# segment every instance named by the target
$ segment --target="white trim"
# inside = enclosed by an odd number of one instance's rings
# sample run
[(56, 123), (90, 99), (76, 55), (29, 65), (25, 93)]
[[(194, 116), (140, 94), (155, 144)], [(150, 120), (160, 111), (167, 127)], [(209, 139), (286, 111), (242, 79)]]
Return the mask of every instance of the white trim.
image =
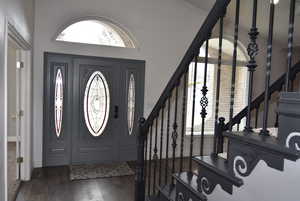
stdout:
[(7, 127), (7, 118), (8, 114), (7, 107), (7, 69), (8, 43), (8, 19), (6, 19), (4, 33), (5, 31), (4, 42), (4, 84), (4, 126), (4, 165), (4, 180), (5, 178), (4, 185), (4, 190), (5, 188), (4, 197), (4, 201), (7, 201), (8, 199), (8, 188), (7, 165), (7, 143), (7, 134), (8, 136)]
[[(22, 94), (22, 98), (23, 102), (22, 107), (25, 113), (23, 119), (24, 123), (24, 127), (22, 127), (23, 132), (20, 139), (22, 143), (21, 150), (21, 154), (24, 158), (24, 162), (21, 166), (21, 180), (30, 180), (32, 167), (31, 158), (31, 145), (32, 123), (32, 111), (31, 107), (32, 97), (30, 94), (32, 93), (32, 79), (31, 52), (31, 46), (22, 36), (19, 31), (15, 28), (7, 16), (5, 22), (5, 46), (4, 51), (5, 55), (4, 66), (4, 98), (5, 96), (4, 105), (4, 113), (5, 117), (4, 122), (4, 138), (5, 142), (9, 141), (8, 140), (7, 131), (7, 87), (8, 89), (7, 71), (8, 41), (11, 40), (15, 42), (19, 47), (21, 51), (20, 59), (24, 62), (24, 76), (22, 84), (24, 87)], [(5, 191), (5, 201), (7, 201), (7, 185), (7, 165), (5, 165), (4, 169), (5, 177), (5, 181), (4, 185)], [(4, 164), (7, 164), (7, 144), (8, 143), (4, 143)]]
[(8, 136), (7, 138), (7, 142), (16, 142), (17, 140), (16, 136)]

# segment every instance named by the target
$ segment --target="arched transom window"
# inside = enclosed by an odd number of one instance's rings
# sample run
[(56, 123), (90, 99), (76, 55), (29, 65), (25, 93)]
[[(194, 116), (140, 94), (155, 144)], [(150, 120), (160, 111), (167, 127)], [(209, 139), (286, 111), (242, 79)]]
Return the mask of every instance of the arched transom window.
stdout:
[(126, 31), (111, 22), (105, 20), (91, 19), (84, 20), (78, 21), (67, 26), (60, 32), (56, 38), (56, 41), (62, 41), (66, 42), (79, 43), (109, 46), (120, 47), (135, 48), (134, 42)]

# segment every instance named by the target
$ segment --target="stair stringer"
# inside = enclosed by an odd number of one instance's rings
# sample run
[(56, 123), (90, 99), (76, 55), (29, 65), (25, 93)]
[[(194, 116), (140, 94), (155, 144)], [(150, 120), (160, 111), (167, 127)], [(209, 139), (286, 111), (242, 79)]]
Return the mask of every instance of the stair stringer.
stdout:
[(284, 159), (284, 171), (280, 171), (268, 167), (267, 163), (262, 160), (258, 162), (255, 168), (249, 176), (245, 177), (238, 175), (244, 181), (244, 185), (238, 188), (233, 186), (233, 194), (231, 195), (227, 193), (218, 185), (216, 187), (213, 193), (207, 196), (208, 200), (213, 201), (258, 201), (286, 201), (284, 200), (292, 201), (296, 201), (300, 200), (299, 186), (300, 184), (300, 161), (295, 162), (288, 160)]

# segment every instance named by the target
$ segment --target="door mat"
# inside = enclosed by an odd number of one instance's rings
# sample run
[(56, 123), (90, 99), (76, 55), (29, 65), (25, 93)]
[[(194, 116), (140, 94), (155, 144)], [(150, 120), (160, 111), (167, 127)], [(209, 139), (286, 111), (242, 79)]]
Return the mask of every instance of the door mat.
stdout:
[(109, 164), (93, 165), (79, 165), (71, 166), (70, 171), (70, 179), (71, 181), (76, 180), (82, 180), (100, 178), (107, 178), (112, 177), (127, 176), (136, 174), (134, 172), (125, 161), (122, 163)]

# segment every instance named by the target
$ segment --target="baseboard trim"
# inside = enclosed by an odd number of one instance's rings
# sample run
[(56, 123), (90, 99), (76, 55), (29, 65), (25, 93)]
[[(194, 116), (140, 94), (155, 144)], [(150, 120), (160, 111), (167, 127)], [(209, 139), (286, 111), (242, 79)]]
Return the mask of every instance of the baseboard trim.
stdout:
[(16, 142), (17, 141), (16, 136), (8, 136), (7, 139), (8, 142)]

